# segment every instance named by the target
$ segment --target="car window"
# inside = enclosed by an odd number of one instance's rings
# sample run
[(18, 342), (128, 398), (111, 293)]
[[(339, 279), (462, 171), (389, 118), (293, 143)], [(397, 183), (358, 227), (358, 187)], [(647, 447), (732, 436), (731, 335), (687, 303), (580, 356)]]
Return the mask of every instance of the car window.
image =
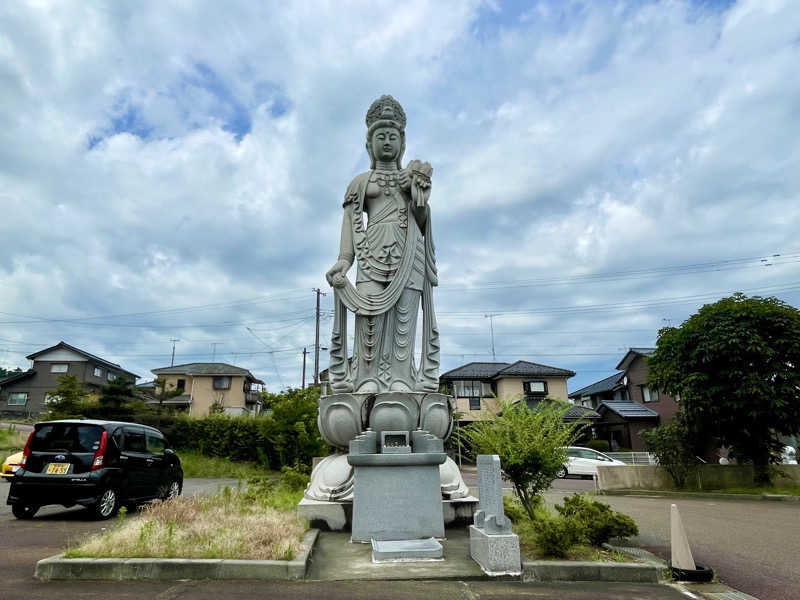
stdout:
[(586, 459), (588, 459), (597, 460), (597, 456), (593, 451), (589, 450), (580, 450), (580, 457)]
[(575, 458), (580, 457), (580, 451), (576, 449), (571, 448), (567, 448), (567, 456)]
[(143, 430), (136, 428), (125, 428), (124, 437), (124, 450), (130, 452), (143, 453), (147, 453), (146, 440), (145, 435)]
[(147, 451), (152, 454), (157, 455), (163, 455), (166, 447), (166, 443), (164, 438), (154, 433), (148, 431), (146, 434)]
[(31, 451), (65, 451), (79, 453), (95, 452), (99, 447), (101, 437), (103, 432), (103, 428), (93, 425), (88, 425), (68, 423), (56, 423), (38, 427), (31, 441)]

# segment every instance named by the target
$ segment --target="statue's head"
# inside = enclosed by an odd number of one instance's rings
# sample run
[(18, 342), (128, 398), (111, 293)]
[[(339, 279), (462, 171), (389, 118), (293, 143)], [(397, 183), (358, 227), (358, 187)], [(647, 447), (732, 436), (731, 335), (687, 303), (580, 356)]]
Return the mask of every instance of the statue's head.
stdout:
[[(376, 160), (381, 157), (376, 153), (376, 146), (379, 153), (381, 147), (395, 142), (399, 143), (399, 149), (396, 153), (396, 161), (398, 169), (402, 168), (401, 162), (405, 147), (405, 134), (406, 116), (401, 105), (391, 95), (383, 95), (372, 103), (366, 115), (367, 134), (366, 147), (371, 160), (371, 168), (375, 168)], [(394, 140), (390, 139), (395, 136)]]

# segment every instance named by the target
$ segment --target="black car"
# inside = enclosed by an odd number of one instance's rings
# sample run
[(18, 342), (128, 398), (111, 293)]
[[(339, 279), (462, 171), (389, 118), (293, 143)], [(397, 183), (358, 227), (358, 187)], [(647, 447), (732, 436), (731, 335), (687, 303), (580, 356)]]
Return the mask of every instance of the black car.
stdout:
[(122, 504), (136, 504), (155, 499), (167, 499), (182, 493), (183, 473), (179, 459), (161, 432), (154, 428), (132, 423), (73, 419), (37, 423), (26, 444), (20, 468), (12, 479), (7, 501), (18, 519), (31, 519), (42, 505), (60, 504), (66, 507), (80, 505), (88, 507), (96, 518), (105, 519), (114, 515)]

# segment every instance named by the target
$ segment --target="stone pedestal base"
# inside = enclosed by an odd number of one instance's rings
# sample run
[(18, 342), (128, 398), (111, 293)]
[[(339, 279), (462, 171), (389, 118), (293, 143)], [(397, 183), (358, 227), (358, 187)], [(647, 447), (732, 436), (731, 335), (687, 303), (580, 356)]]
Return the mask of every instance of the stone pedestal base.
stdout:
[[(298, 505), (297, 510), (298, 517), (308, 520), (311, 527), (329, 531), (341, 531), (350, 530), (352, 522), (352, 511), (353, 505), (351, 501), (320, 501), (303, 498)], [(445, 527), (466, 526), (473, 522), (473, 516), (478, 504), (477, 498), (469, 496), (464, 498), (442, 501), (442, 508)]]
[(417, 540), (405, 540), (383, 541), (372, 540), (372, 559), (374, 563), (391, 562), (402, 562), (443, 560), (443, 549), (441, 544), (432, 538)]
[(521, 575), (521, 563), (519, 541), (517, 534), (488, 534), (473, 525), (470, 528), (470, 553), (472, 557), (480, 566), (485, 573), (491, 576), (512, 575)]
[(440, 487), (439, 466), (445, 459), (444, 453), (416, 453), (412, 454), (383, 454), (349, 455), (348, 459), (355, 469), (355, 480), (351, 540), (355, 542), (369, 542), (373, 540), (409, 540), (444, 537), (444, 523)]

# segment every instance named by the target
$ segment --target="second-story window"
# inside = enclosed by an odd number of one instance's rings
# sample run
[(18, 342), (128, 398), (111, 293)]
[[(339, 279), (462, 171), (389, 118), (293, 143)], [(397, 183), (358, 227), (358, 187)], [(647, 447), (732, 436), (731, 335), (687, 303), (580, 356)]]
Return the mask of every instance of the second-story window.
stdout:
[(59, 364), (55, 363), (51, 365), (50, 373), (67, 373), (68, 371), (68, 364)]
[(647, 403), (652, 402), (659, 402), (658, 390), (654, 388), (644, 385), (640, 386), (642, 394), (643, 402)]
[(177, 382), (176, 389), (185, 390), (186, 388), (186, 383), (185, 379), (178, 379)]
[(529, 380), (524, 382), (524, 390), (526, 394), (530, 395), (541, 396), (545, 396), (547, 393), (547, 382), (543, 380)]
[(107, 377), (108, 381), (113, 381), (117, 378), (116, 374), (112, 373), (113, 372), (108, 372)]
[(231, 385), (231, 377), (227, 376), (217, 376), (219, 377), (214, 377), (213, 382), (213, 388), (217, 390), (225, 390), (230, 389)]
[(100, 378), (103, 376), (103, 372), (102, 368), (98, 367), (94, 367), (93, 371), (93, 375), (96, 377)]

